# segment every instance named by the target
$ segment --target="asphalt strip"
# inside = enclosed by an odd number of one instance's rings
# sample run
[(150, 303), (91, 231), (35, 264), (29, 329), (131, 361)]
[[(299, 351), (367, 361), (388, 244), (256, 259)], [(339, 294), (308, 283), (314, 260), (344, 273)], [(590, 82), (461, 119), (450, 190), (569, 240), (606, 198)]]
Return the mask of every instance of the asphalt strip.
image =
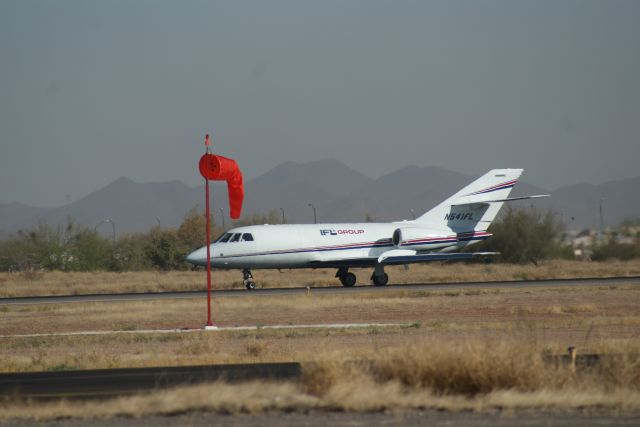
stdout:
[(118, 334), (143, 334), (160, 333), (158, 334), (199, 332), (206, 331), (210, 332), (221, 331), (245, 331), (256, 330), (279, 329), (334, 329), (357, 328), (380, 327), (407, 327), (412, 325), (408, 323), (343, 323), (341, 324), (318, 324), (296, 325), (276, 325), (254, 326), (208, 326), (201, 328), (152, 329), (145, 330), (93, 331), (85, 331), (52, 333), (30, 334), (6, 335), (0, 335), (0, 338), (20, 338), (43, 337), (68, 336), (88, 336)]

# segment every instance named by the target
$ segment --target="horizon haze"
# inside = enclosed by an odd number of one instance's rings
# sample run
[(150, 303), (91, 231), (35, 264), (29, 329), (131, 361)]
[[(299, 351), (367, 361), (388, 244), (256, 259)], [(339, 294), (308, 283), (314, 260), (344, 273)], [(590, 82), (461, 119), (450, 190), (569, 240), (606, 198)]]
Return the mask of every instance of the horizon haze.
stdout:
[[(318, 222), (326, 223), (374, 221), (387, 222), (417, 217), (477, 178), (436, 166), (422, 167), (408, 166), (374, 179), (352, 169), (334, 158), (301, 164), (287, 161), (258, 177), (245, 182), (245, 198), (241, 220), (246, 220), (255, 214), (268, 215), (270, 223), (311, 223), (316, 210)], [(55, 227), (65, 227), (71, 217), (79, 225), (96, 228), (108, 219), (113, 229), (102, 227), (100, 232), (106, 235), (110, 233), (145, 232), (156, 226), (177, 227), (194, 206), (203, 207), (204, 185), (191, 187), (178, 180), (163, 182), (140, 183), (127, 178), (118, 178), (107, 185), (77, 200), (55, 208), (38, 208), (13, 203), (0, 205), (0, 239), (18, 231), (30, 229), (43, 221)], [(569, 229), (598, 228), (600, 201), (604, 200), (604, 226), (617, 226), (623, 219), (640, 217), (640, 201), (637, 197), (637, 189), (640, 185), (640, 176), (632, 179), (606, 182), (599, 185), (581, 184), (567, 186), (548, 192), (521, 179), (512, 192), (513, 197), (548, 193), (552, 196), (534, 201), (514, 201), (513, 206), (519, 208), (535, 207), (544, 213), (549, 208)], [(228, 218), (228, 196), (225, 183), (213, 181), (211, 190), (213, 210), (212, 216), (217, 223), (238, 224)]]
[(205, 133), (213, 134), (214, 152), (236, 159), (248, 181), (289, 160), (301, 163), (333, 158), (374, 179), (412, 164), (419, 167), (434, 165), (471, 176), (502, 167), (525, 168), (525, 182), (551, 190), (577, 183), (594, 184), (640, 176), (637, 165), (640, 154), (640, 2), (575, 0), (551, 2), (474, 1), (394, 2), (372, 1), (274, 2), (62, 1), (21, 0), (0, 2), (0, 203), (18, 202), (41, 207), (63, 206), (125, 176), (139, 183), (178, 180), (192, 187), (202, 183), (197, 168)]

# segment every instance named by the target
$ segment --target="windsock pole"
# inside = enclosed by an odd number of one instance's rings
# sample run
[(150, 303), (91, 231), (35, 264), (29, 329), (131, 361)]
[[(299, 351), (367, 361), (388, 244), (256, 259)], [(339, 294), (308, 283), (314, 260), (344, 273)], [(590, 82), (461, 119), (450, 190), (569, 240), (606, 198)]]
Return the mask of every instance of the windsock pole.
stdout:
[(232, 219), (236, 219), (240, 218), (244, 196), (243, 178), (240, 170), (236, 162), (232, 159), (210, 153), (211, 142), (208, 133), (205, 138), (206, 153), (199, 159), (199, 167), (200, 173), (205, 179), (205, 189), (206, 195), (205, 199), (206, 233), (206, 257), (207, 279), (207, 323), (204, 328), (207, 329), (218, 329), (212, 322), (211, 279), (211, 238), (210, 231), (211, 225), (209, 180), (226, 180), (229, 194), (230, 215)]
[[(206, 226), (206, 246), (207, 266), (206, 264), (207, 272), (207, 322), (205, 328), (214, 326), (212, 321), (211, 292), (212, 287), (211, 278), (211, 257), (210, 248), (211, 244), (210, 227), (210, 200), (209, 179), (205, 176), (205, 187), (206, 195), (205, 200), (206, 208), (205, 206)], [(206, 154), (209, 154), (209, 149), (210, 143), (209, 136), (207, 133), (205, 140)]]

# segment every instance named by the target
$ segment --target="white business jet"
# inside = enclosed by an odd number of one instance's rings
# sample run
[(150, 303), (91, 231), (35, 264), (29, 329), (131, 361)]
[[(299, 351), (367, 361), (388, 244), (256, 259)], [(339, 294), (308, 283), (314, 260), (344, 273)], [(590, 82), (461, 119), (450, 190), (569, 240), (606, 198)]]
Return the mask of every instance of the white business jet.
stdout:
[[(504, 202), (548, 196), (541, 195), (507, 198), (523, 169), (493, 169), (415, 220), (386, 223), (352, 223), (257, 225), (234, 228), (220, 236), (210, 247), (212, 267), (226, 269), (243, 269), (243, 282), (247, 289), (256, 289), (251, 269), (316, 268), (337, 268), (336, 276), (345, 288), (356, 285), (356, 277), (348, 268), (373, 267), (372, 282), (378, 286), (386, 285), (389, 279), (384, 270), (385, 266), (420, 262), (469, 259), (475, 256), (495, 254), (483, 252), (453, 252), (491, 236), (487, 229), (496, 216)], [(186, 260), (196, 265), (206, 265), (206, 245), (187, 256)]]

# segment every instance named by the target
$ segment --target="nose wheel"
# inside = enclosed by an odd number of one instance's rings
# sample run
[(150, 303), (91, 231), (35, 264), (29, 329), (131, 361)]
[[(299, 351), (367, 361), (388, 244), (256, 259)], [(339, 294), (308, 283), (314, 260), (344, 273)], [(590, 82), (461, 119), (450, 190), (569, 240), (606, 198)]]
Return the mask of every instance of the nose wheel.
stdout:
[(256, 284), (253, 278), (251, 271), (248, 269), (244, 269), (243, 272), (243, 283), (245, 286), (247, 290), (252, 290), (256, 289)]

